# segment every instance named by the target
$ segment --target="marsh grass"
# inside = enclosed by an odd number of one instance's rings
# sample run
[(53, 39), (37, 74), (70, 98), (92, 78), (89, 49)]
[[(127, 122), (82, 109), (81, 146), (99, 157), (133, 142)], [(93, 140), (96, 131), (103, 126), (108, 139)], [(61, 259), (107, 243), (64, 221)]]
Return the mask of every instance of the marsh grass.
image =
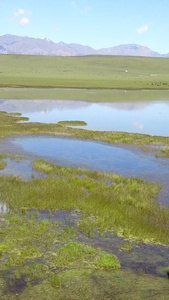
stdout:
[(121, 251), (130, 252), (132, 249), (133, 248), (133, 244), (131, 243), (125, 243), (121, 244), (119, 248), (120, 250)]
[(56, 124), (66, 126), (85, 126), (88, 124), (86, 122), (82, 121), (60, 121)]
[(64, 300), (111, 299), (136, 299), (134, 300), (151, 299), (157, 300), (167, 299), (168, 295), (168, 280), (143, 274), (137, 274), (131, 271), (120, 268), (120, 262), (116, 256), (105, 252), (100, 249), (78, 242), (68, 235), (64, 236), (65, 229), (63, 224), (47, 220), (39, 220), (39, 213), (35, 212), (15, 210), (11, 211), (0, 219), (0, 234), (1, 238), (0, 245), (0, 298), (4, 300), (40, 299), (44, 300), (55, 299)]
[[(88, 130), (68, 127), (57, 124), (30, 123), (19, 123), (19, 121), (25, 121), (28, 119), (20, 116), (11, 116), (4, 112), (0, 112), (0, 138), (4, 138), (10, 135), (22, 135), (39, 134), (43, 134), (59, 136), (73, 138), (78, 138), (86, 140), (91, 140), (99, 142), (105, 142), (111, 144), (123, 144), (139, 146), (143, 146), (145, 145), (150, 146), (154, 145), (157, 146), (161, 146), (165, 149), (168, 149), (169, 145), (169, 141), (168, 137), (152, 136), (144, 134), (139, 134), (120, 132), (113, 132)], [(165, 152), (165, 157), (169, 157), (169, 152)], [(151, 153), (153, 151), (153, 147), (151, 147)], [(164, 156), (164, 153), (158, 155)], [(154, 150), (154, 153), (156, 153), (156, 150)]]
[(3, 170), (7, 164), (4, 160), (4, 156), (2, 155), (0, 155), (0, 170)]
[[(86, 245), (73, 240), (74, 235), (68, 234), (64, 235), (66, 227), (59, 223), (46, 220), (38, 220), (38, 214), (28, 212), (24, 214), (19, 210), (7, 213), (1, 220), (0, 227), (1, 242), (0, 247), (0, 259), (1, 273), (10, 291), (17, 289), (17, 285), (20, 283), (20, 292), (27, 286), (37, 285), (46, 280), (50, 283), (52, 287), (58, 288), (57, 287), (65, 284), (65, 270), (73, 271), (75, 272), (74, 277), (81, 272), (81, 276), (88, 276), (88, 274), (96, 269), (120, 269), (120, 263), (116, 257), (101, 250), (101, 249)], [(105, 263), (101, 261), (108, 255), (108, 259)]]
[(14, 155), (6, 153), (5, 154), (3, 153), (1, 154), (0, 155), (0, 170), (3, 170), (7, 165), (7, 161), (6, 163), (5, 159), (9, 158), (18, 162), (23, 159), (24, 159), (24, 156), (20, 155)]
[(156, 157), (161, 157), (165, 158), (169, 157), (169, 147), (161, 147), (160, 151), (159, 149), (156, 155)]
[[(168, 245), (169, 241), (168, 231), (169, 225), (169, 211), (165, 208), (156, 205), (155, 198), (160, 189), (160, 185), (133, 178), (129, 179), (124, 177), (111, 174), (104, 174), (97, 172), (92, 172), (84, 170), (58, 167), (38, 159), (34, 164), (34, 168), (42, 172), (47, 171), (49, 177), (45, 179), (34, 179), (27, 182), (18, 177), (12, 176), (0, 178), (0, 198), (11, 208), (18, 208), (52, 210), (58, 209), (61, 210), (80, 210), (82, 214), (81, 220), (78, 227), (90, 236), (94, 235), (94, 230), (98, 230), (102, 236), (105, 230), (111, 230), (119, 236), (129, 239), (133, 239), (150, 243), (158, 243)], [(106, 179), (112, 184), (106, 185)]]

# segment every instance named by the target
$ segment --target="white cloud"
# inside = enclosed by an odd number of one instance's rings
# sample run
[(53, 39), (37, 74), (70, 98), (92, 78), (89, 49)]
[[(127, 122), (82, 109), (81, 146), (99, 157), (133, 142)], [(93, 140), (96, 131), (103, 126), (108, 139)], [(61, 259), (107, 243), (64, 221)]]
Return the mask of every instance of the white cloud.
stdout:
[(149, 27), (147, 24), (143, 24), (140, 28), (137, 29), (137, 33), (141, 34), (147, 31), (148, 31)]
[(24, 15), (25, 13), (25, 11), (24, 10), (19, 8), (18, 10), (13, 13), (12, 21), (13, 20), (14, 20), (20, 16), (20, 15)]
[(29, 16), (33, 13), (30, 11), (26, 11), (23, 9), (19, 8), (18, 10), (13, 13), (13, 16), (11, 20), (14, 21), (18, 22), (19, 25), (23, 27), (29, 24), (30, 21), (28, 17), (26, 16)]
[(19, 25), (23, 27), (29, 24), (29, 19), (26, 17), (24, 17), (20, 20)]
[(60, 28), (58, 27), (54, 29), (56, 30), (54, 31), (59, 32), (60, 30)]

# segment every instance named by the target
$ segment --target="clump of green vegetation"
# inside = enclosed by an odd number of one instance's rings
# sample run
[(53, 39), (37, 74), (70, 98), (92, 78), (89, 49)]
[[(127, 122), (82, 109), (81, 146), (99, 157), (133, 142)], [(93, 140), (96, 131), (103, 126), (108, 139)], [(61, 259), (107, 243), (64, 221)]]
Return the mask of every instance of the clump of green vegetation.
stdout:
[(7, 158), (11, 158), (9, 159), (15, 160), (19, 162), (20, 160), (24, 159), (24, 156), (20, 155), (15, 155), (9, 154), (5, 153), (7, 154), (0, 154), (0, 170), (3, 170), (7, 164), (8, 163), (4, 160)]
[(157, 152), (156, 157), (161, 157), (165, 158), (169, 157), (169, 147), (160, 147), (160, 148)]
[(14, 117), (18, 116), (21, 116), (23, 114), (19, 113), (15, 112), (17, 113), (8, 113), (9, 116), (16, 116)]
[(82, 121), (59, 121), (57, 124), (65, 126), (85, 126), (88, 124), (86, 122)]
[(4, 159), (3, 155), (0, 155), (0, 170), (3, 170), (7, 164), (4, 160)]
[(82, 268), (93, 268), (93, 267), (97, 269), (119, 269), (120, 267), (120, 263), (116, 256), (114, 255), (108, 254), (100, 250), (84, 244), (82, 244), (75, 242), (71, 242), (66, 245), (62, 247), (57, 251), (57, 255), (55, 261), (56, 266), (63, 268), (67, 267), (71, 267), (75, 268), (76, 267), (80, 264)]
[(132, 243), (123, 243), (125, 244), (121, 244), (119, 248), (121, 251), (130, 252), (131, 251), (133, 247)]
[[(83, 215), (83, 219), (79, 225), (81, 229), (91, 237), (95, 230), (99, 230), (101, 236), (105, 230), (113, 230), (114, 233), (125, 238), (138, 240), (150, 243), (158, 243), (168, 245), (169, 243), (168, 231), (169, 223), (169, 211), (163, 207), (157, 206), (154, 200), (160, 189), (160, 185), (133, 178), (131, 179), (116, 175), (89, 171), (84, 170), (58, 167), (38, 159), (34, 164), (35, 169), (37, 165), (37, 170), (43, 172), (47, 170), (49, 177), (45, 179), (34, 179), (27, 182), (18, 177), (12, 176), (0, 178), (0, 198), (8, 204), (9, 208), (43, 209), (52, 211), (56, 209), (63, 210), (80, 210)], [(107, 187), (106, 180), (110, 183)]]
[(115, 255), (105, 254), (101, 255), (94, 263), (95, 264), (93, 264), (96, 269), (119, 269), (120, 267), (120, 263)]

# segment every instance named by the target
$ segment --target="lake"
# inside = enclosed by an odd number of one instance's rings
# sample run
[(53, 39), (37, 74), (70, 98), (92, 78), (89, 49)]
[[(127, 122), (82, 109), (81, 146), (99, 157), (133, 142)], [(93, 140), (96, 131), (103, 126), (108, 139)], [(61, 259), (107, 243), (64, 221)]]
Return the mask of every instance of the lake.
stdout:
[(133, 133), (138, 133), (163, 136), (169, 136), (169, 100), (152, 101), (126, 102), (115, 102), (111, 103), (105, 102), (97, 103), (93, 103), (82, 101), (54, 100), (2, 100), (0, 102), (0, 111), (15, 112), (20, 112), (24, 117), (28, 117), (31, 122), (54, 123), (67, 120), (72, 121), (78, 120), (86, 122), (88, 124), (84, 128), (89, 130), (110, 131), (123, 131)]
[[(166, 100), (167, 96), (157, 99), (159, 95), (159, 91), (154, 92), (153, 96), (155, 100), (146, 101), (144, 97), (150, 93), (146, 92), (105, 91), (84, 90), (84, 91), (59, 90), (59, 94), (57, 100), (14, 100), (0, 99), (0, 111), (15, 112), (20, 112), (23, 116), (28, 117), (31, 122), (55, 123), (66, 120), (78, 120), (85, 121), (87, 125), (85, 129), (121, 131), (164, 136), (169, 136), (169, 100)], [(133, 147), (119, 147), (105, 144), (74, 139), (59, 138), (46, 136), (31, 136), (27, 137), (19, 137), (7, 139), (0, 144), (0, 151), (10, 151), (18, 153), (25, 154), (28, 160), (17, 163), (8, 159), (8, 166), (0, 174), (15, 174), (31, 180), (32, 170), (30, 159), (43, 158), (60, 165), (77, 166), (102, 171), (118, 173), (129, 177), (133, 176), (152, 181), (159, 182), (164, 186), (159, 195), (159, 202), (165, 205), (169, 206), (169, 190), (168, 186), (169, 178), (169, 160), (157, 158), (149, 154), (144, 153)], [(92, 99), (96, 101), (100, 94), (104, 102), (77, 101), (78, 97), (84, 98), (92, 95)], [(128, 98), (132, 97), (137, 98), (137, 93), (139, 100), (143, 95), (143, 101), (129, 101)], [(71, 97), (75, 96), (76, 101), (62, 99), (64, 95), (68, 99), (68, 94)], [(120, 102), (115, 101), (120, 94)], [(39, 174), (34, 172), (35, 179)], [(121, 101), (126, 97), (128, 101)], [(106, 92), (108, 96), (106, 99)]]

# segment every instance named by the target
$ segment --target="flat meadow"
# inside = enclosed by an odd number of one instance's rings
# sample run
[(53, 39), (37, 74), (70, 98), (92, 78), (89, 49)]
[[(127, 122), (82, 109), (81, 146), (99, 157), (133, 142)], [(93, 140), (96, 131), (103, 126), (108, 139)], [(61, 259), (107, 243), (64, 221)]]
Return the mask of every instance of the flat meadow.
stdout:
[(0, 55), (0, 87), (24, 87), (47, 88), (83, 88), (130, 89), (169, 89), (169, 76), (168, 72), (169, 62), (168, 58), (129, 57), (117, 56), (96, 56), (74, 57), (58, 57), (11, 55)]

